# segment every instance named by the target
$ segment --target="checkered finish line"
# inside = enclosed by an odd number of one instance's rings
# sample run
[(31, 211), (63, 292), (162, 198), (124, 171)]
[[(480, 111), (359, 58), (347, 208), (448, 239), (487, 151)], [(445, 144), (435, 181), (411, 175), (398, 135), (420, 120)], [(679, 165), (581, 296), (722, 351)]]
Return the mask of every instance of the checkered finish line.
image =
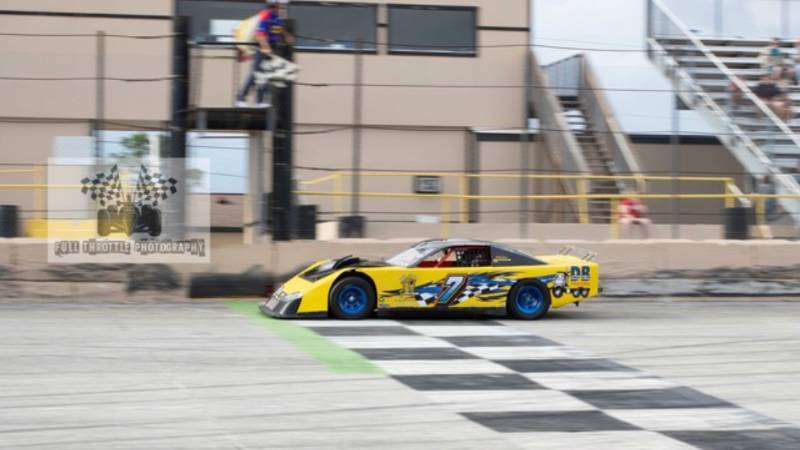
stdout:
[(426, 396), (431, 402), (502, 434), (504, 438), (524, 449), (663, 450), (778, 450), (800, 449), (800, 428), (759, 414), (701, 392), (559, 343), (496, 322), (375, 320), (362, 322), (323, 321), (297, 321), (307, 327), (341, 345), (362, 354), (398, 381)]

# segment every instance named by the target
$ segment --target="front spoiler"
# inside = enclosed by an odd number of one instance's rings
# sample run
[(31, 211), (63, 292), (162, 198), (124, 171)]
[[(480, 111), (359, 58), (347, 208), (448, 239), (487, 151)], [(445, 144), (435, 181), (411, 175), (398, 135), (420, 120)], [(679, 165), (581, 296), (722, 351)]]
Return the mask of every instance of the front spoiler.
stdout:
[(263, 303), (259, 304), (259, 308), (262, 313), (270, 317), (286, 319), (297, 318), (323, 318), (327, 317), (327, 311), (300, 313), (297, 312), (301, 301), (301, 299), (297, 299), (289, 302), (278, 302), (271, 308), (267, 306), (269, 300)]

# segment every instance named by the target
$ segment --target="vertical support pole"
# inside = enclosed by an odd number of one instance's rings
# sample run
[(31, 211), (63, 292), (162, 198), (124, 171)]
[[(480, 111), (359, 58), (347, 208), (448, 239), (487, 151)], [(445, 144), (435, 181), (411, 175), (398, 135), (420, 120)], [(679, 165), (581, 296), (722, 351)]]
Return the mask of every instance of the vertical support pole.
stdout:
[(353, 102), (352, 167), (353, 174), (351, 180), (351, 216), (358, 216), (360, 212), (361, 158), (362, 93), (363, 67), (363, 42), (361, 38), (356, 38), (354, 60), (354, 91)]
[(259, 238), (266, 232), (264, 218), (264, 204), (263, 200), (264, 188), (264, 133), (257, 131), (250, 131), (249, 136), (248, 153), (247, 194), (245, 198), (244, 211), (244, 231), (243, 236), (245, 244), (252, 244), (258, 242)]
[(529, 85), (532, 74), (532, 59), (529, 50), (525, 55), (523, 75), (523, 102), (521, 114), (522, 122), (520, 133), (520, 204), (519, 202), (520, 211), (519, 216), (520, 238), (528, 238), (529, 206), (529, 182), (528, 175), (530, 167), (530, 147), (529, 142), (530, 138), (528, 120), (528, 113), (531, 97)]
[(672, 132), (670, 140), (671, 141), (672, 163), (672, 171), (671, 189), (672, 187), (671, 236), (674, 240), (680, 238), (680, 226), (679, 222), (680, 206), (678, 195), (680, 191), (680, 184), (678, 178), (680, 174), (680, 139), (679, 134), (680, 130), (679, 99), (677, 93), (673, 93), (674, 97), (672, 115)]
[[(478, 140), (477, 135), (474, 130), (470, 129), (467, 137), (468, 141), (467, 150), (467, 161), (466, 170), (468, 174), (467, 179), (467, 191), (468, 195), (473, 196), (480, 194), (480, 178), (476, 177), (480, 169), (480, 144)], [(468, 222), (476, 224), (479, 220), (479, 200), (470, 198), (467, 202), (468, 204)]]
[[(343, 211), (342, 204), (342, 197), (338, 194), (334, 196), (334, 210), (338, 219), (342, 215)], [(342, 173), (336, 173), (334, 179), (334, 192), (341, 193), (343, 188), (342, 185)]]
[[(272, 236), (274, 241), (286, 241), (291, 240), (291, 216), (293, 209), (293, 129), (294, 123), (293, 104), (294, 82), (286, 82), (286, 87), (274, 89), (272, 105), (276, 108), (273, 132), (273, 152), (272, 201), (270, 207), (273, 226), (273, 232)], [(294, 61), (294, 47), (289, 44), (282, 44), (276, 47), (280, 56), (290, 61)]]
[(44, 202), (44, 191), (42, 187), (44, 183), (43, 168), (42, 166), (36, 166), (34, 174), (34, 184), (37, 185), (36, 189), (34, 191), (34, 208), (37, 212), (33, 216), (40, 219), (45, 219)]
[(734, 193), (733, 192), (733, 191), (730, 187), (732, 183), (733, 182), (729, 181), (724, 183), (724, 194), (726, 194), (725, 201), (724, 199), (725, 208), (731, 208), (735, 206), (735, 201), (734, 197), (729, 196)]
[(104, 127), (105, 113), (104, 109), (105, 99), (105, 31), (97, 31), (96, 36), (96, 74), (95, 91), (95, 119), (94, 138), (95, 149), (94, 147), (95, 158), (102, 158), (102, 143), (103, 135), (102, 128)]
[(183, 238), (186, 227), (186, 190), (187, 186), (185, 174), (186, 170), (185, 160), (186, 156), (187, 112), (189, 104), (189, 81), (190, 67), (188, 39), (189, 35), (189, 19), (184, 16), (176, 16), (173, 22), (173, 41), (172, 69), (173, 79), (171, 85), (170, 147), (169, 152), (169, 157), (177, 160), (170, 169), (176, 179), (183, 182), (183, 189), (179, 188), (177, 193), (173, 197), (171, 210), (167, 212), (171, 219), (167, 222), (172, 238)]
[(716, 36), (722, 36), (723, 30), (723, 16), (724, 12), (723, 5), (723, 0), (714, 0), (715, 4), (714, 19), (714, 32)]
[(459, 222), (463, 224), (468, 223), (469, 207), (469, 202), (467, 198), (468, 192), (468, 176), (462, 173), (458, 175), (459, 189)]
[(578, 201), (579, 209), (579, 218), (581, 224), (588, 224), (589, 222), (587, 192), (588, 194), (587, 184), (588, 182), (586, 178), (580, 178), (576, 180), (577, 184), (577, 190), (579, 195), (581, 196)]

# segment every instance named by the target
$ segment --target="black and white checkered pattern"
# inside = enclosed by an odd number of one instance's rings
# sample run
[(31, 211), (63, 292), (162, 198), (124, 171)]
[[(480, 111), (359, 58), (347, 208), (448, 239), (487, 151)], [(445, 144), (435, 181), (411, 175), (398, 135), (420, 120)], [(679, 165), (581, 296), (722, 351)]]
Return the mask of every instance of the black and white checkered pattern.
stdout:
[(505, 292), (507, 289), (499, 283), (482, 283), (475, 285), (467, 284), (457, 298), (456, 303), (463, 301), (476, 296), (485, 296), (497, 293)]
[(401, 383), (423, 394), (431, 402), (492, 430), (523, 449), (656, 449), (661, 450), (800, 449), (800, 429), (670, 381), (494, 321), (409, 321), (375, 320), (359, 322), (295, 321), (343, 346), (360, 353)]
[(81, 180), (82, 186), (81, 192), (87, 195), (93, 200), (97, 201), (102, 207), (113, 206), (124, 201), (124, 193), (121, 182), (117, 165), (114, 165), (108, 173), (98, 173), (92, 178), (87, 177)]
[(177, 192), (177, 180), (173, 178), (168, 178), (159, 173), (150, 174), (149, 170), (141, 164), (136, 186), (137, 202), (141, 205), (150, 205), (154, 207), (158, 205), (159, 201), (165, 200), (171, 195)]
[(256, 85), (263, 85), (269, 83), (275, 84), (282, 87), (287, 82), (296, 80), (299, 68), (296, 64), (285, 59), (275, 55), (271, 55), (270, 59), (265, 59), (261, 64), (260, 70), (254, 73)]

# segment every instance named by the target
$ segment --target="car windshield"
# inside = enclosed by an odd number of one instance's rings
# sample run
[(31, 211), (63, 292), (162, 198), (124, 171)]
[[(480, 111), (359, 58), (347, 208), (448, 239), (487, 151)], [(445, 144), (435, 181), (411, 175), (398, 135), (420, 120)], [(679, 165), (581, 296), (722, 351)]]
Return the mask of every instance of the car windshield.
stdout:
[(415, 265), (425, 256), (430, 252), (431, 248), (426, 246), (421, 247), (413, 247), (403, 251), (396, 255), (385, 260), (385, 262), (391, 265), (403, 267), (411, 267)]

